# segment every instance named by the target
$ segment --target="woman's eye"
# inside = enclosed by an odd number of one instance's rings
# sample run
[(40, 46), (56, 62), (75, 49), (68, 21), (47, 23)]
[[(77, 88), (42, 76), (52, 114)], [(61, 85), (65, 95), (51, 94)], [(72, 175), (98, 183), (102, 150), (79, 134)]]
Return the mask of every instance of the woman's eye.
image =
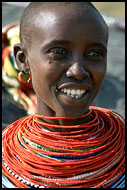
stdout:
[(88, 57), (93, 58), (99, 58), (103, 56), (103, 52), (99, 50), (93, 50), (88, 53)]
[(57, 60), (66, 59), (67, 58), (69, 53), (68, 52), (65, 48), (57, 47), (53, 48), (52, 48), (46, 52), (48, 53), (48, 54), (52, 60)]
[(62, 55), (66, 54), (66, 53), (65, 49), (61, 48), (53, 48), (55, 49), (51, 49), (50, 52), (58, 55)]

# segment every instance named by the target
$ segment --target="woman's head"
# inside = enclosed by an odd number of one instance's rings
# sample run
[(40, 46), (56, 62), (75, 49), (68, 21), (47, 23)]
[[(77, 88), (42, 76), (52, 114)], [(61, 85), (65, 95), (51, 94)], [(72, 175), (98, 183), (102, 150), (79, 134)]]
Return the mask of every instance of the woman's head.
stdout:
[(88, 2), (78, 3), (80, 2), (47, 2), (45, 3), (41, 2), (39, 3), (32, 3), (25, 11), (22, 17), (21, 24), (21, 44), (16, 44), (14, 48), (14, 52), (17, 64), (20, 70), (26, 71), (30, 70), (32, 78), (33, 87), (37, 97), (38, 114), (57, 116), (64, 116), (72, 118), (76, 118), (88, 111), (88, 109), (98, 92), (104, 79), (106, 71), (107, 59), (108, 28), (103, 19), (96, 9)]

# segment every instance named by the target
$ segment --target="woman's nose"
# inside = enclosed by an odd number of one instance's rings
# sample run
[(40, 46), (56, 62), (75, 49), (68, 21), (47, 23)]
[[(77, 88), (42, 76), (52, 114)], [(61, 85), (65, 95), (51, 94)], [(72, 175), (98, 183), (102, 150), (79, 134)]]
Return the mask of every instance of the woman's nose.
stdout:
[(85, 78), (89, 78), (89, 74), (90, 75), (88, 71), (83, 67), (84, 66), (79, 63), (77, 62), (75, 63), (69, 67), (69, 68), (66, 73), (66, 75), (67, 77), (71, 77), (76, 79), (79, 80), (83, 80)]

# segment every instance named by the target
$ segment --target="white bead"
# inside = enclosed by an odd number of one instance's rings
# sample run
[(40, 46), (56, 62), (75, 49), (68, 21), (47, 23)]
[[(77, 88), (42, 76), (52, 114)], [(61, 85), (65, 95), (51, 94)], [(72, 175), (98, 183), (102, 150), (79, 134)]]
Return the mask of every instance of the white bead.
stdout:
[(18, 176), (18, 180), (21, 180), (23, 178), (19, 177)]
[(25, 183), (27, 181), (23, 179), (22, 178), (22, 182)]
[(34, 187), (39, 187), (39, 185), (34, 185)]
[(25, 183), (29, 185), (31, 183), (27, 181), (25, 181), (27, 182)]

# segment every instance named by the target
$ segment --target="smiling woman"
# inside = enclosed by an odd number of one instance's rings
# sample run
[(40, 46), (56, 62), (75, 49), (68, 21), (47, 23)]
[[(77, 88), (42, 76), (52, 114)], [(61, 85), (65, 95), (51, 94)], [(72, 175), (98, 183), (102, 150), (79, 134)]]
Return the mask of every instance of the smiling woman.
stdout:
[(14, 49), (14, 54), (17, 65), (21, 72), (19, 76), (20, 80), (22, 80), (21, 74), (27, 75), (27, 83), (31, 83), (36, 94), (37, 98), (37, 112), (33, 115), (22, 118), (7, 127), (3, 132), (3, 187), (51, 187), (55, 188), (66, 187), (78, 187), (82, 188), (97, 187), (124, 187), (124, 128), (124, 119), (116, 113), (111, 110), (97, 107), (91, 107), (91, 104), (97, 95), (103, 82), (106, 73), (107, 61), (108, 27), (100, 14), (91, 3), (87, 2), (78, 3), (76, 2), (48, 2), (44, 3), (38, 2), (29, 5), (25, 10), (21, 19), (20, 32), (21, 43), (15, 44)]
[[(75, 12), (73, 11), (74, 5), (70, 5), (70, 13), (65, 7), (65, 13), (63, 13), (61, 4), (55, 5), (60, 7), (54, 11), (52, 7), (49, 16), (50, 22), (50, 26), (47, 17), (48, 12), (46, 3), (43, 8), (43, 15), (41, 9), (39, 9), (37, 5), (34, 8), (35, 12), (38, 12), (38, 17), (33, 18), (32, 30), (31, 37), (33, 42), (30, 47), (30, 51), (26, 47), (26, 43), (23, 39), (27, 35), (27, 31), (22, 28), (28, 22), (32, 22), (22, 18), (21, 23), (21, 41), (23, 41), (23, 45), (17, 44), (14, 49), (15, 58), (17, 55), (17, 63), (20, 69), (24, 70), (30, 66), (33, 87), (37, 96), (38, 114), (50, 116), (66, 116), (75, 119), (87, 111), (89, 106), (97, 94), (105, 75), (106, 69), (106, 63), (107, 57), (106, 50), (108, 38), (108, 30), (106, 25), (100, 14), (96, 11), (93, 12), (94, 8), (87, 8), (86, 11), (81, 11), (79, 16), (79, 6), (75, 7)], [(56, 90), (61, 84), (65, 84), (65, 88), (72, 89), (87, 90), (87, 92), (81, 97), (77, 99), (59, 91), (56, 94)], [(22, 63), (22, 59), (25, 55), (25, 64)], [(100, 46), (102, 43), (105, 49)], [(39, 20), (41, 24), (38, 24)]]

